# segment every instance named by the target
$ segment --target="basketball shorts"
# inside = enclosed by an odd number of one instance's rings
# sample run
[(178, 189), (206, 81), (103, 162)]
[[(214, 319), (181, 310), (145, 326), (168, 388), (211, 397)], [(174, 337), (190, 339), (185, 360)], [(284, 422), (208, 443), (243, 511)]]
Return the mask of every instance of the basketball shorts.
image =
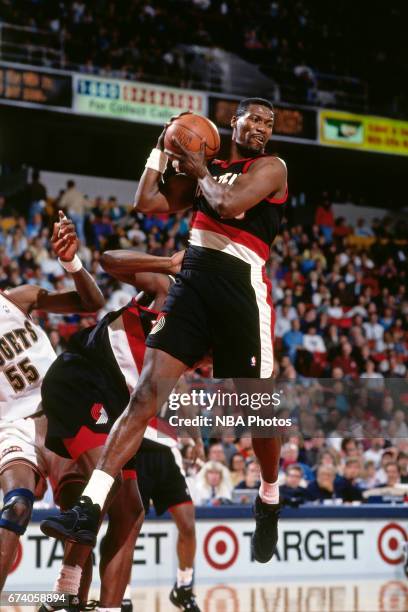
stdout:
[(32, 468), (36, 475), (36, 483), (35, 498), (41, 499), (46, 489), (46, 476), (47, 470), (43, 452), (46, 429), (46, 417), (41, 413), (30, 417), (22, 418), (12, 422), (0, 420), (0, 475), (14, 464), (27, 464)]
[(124, 379), (123, 386), (117, 385), (113, 387), (101, 371), (79, 354), (66, 353), (59, 356), (49, 369), (44, 379), (42, 387), (42, 406), (48, 420), (48, 426), (46, 438), (46, 447), (60, 456), (75, 459), (88, 450), (103, 446), (114, 422), (126, 407), (129, 400), (129, 394)]
[(149, 510), (151, 500), (158, 516), (163, 514), (166, 510), (170, 510), (176, 506), (183, 504), (192, 503), (192, 501), (186, 480), (182, 470), (182, 461), (180, 452), (176, 447), (172, 448), (144, 439), (139, 451), (133, 460), (133, 464), (136, 470), (139, 489), (146, 514)]
[(163, 350), (193, 368), (207, 353), (212, 352), (215, 378), (270, 378), (273, 370), (273, 332), (275, 315), (272, 303), (270, 283), (262, 266), (254, 267), (235, 257), (210, 249), (189, 247), (184, 258), (182, 270), (171, 287), (162, 311), (146, 341), (147, 346)]

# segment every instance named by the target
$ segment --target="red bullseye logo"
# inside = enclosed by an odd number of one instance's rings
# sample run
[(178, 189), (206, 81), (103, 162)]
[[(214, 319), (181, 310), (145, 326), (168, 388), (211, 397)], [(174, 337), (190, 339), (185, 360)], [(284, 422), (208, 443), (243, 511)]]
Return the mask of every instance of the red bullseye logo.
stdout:
[(15, 558), (9, 572), (9, 575), (15, 571), (18, 567), (19, 566), (22, 559), (23, 553), (23, 548), (21, 543), (19, 540)]
[(378, 550), (381, 557), (387, 564), (395, 565), (400, 563), (404, 560), (403, 545), (408, 539), (407, 533), (403, 527), (396, 523), (390, 523), (381, 530), (378, 537)]
[(206, 536), (204, 542), (204, 553), (206, 560), (210, 566), (218, 570), (224, 570), (232, 566), (235, 562), (237, 558), (239, 550), (239, 543), (236, 535), (231, 529), (225, 526), (217, 526), (210, 530)]

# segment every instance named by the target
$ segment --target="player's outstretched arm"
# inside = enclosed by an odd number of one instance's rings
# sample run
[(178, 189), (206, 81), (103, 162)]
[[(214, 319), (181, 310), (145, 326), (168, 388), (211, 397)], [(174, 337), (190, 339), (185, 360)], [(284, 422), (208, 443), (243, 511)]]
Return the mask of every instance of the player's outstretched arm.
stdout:
[(100, 263), (103, 269), (112, 276), (123, 282), (127, 283), (134, 286), (145, 294), (154, 298), (153, 308), (161, 310), (168, 292), (170, 285), (169, 275), (179, 272), (184, 254), (184, 251), (180, 251), (169, 257), (160, 257), (134, 251), (126, 250), (106, 251), (101, 257)]
[(148, 272), (165, 275), (174, 274), (180, 271), (182, 262), (184, 255), (184, 251), (178, 252), (169, 257), (157, 256), (137, 251), (123, 249), (119, 250), (113, 250), (104, 252), (100, 259), (100, 264), (105, 271), (112, 276), (123, 282), (138, 286), (135, 280), (135, 275)]
[(50, 292), (38, 286), (26, 285), (7, 291), (8, 296), (28, 313), (35, 309), (62, 314), (67, 313), (93, 312), (103, 307), (105, 303), (103, 295), (93, 278), (83, 267), (77, 255), (78, 240), (73, 223), (60, 211), (60, 221), (55, 223), (51, 241), (53, 250), (58, 256), (63, 267), (71, 273), (76, 287), (76, 291), (58, 292)]
[(279, 193), (284, 193), (286, 189), (287, 177), (287, 171), (285, 163), (278, 157), (261, 157), (252, 164), (247, 173), (241, 174), (233, 184), (219, 183), (213, 178), (207, 168), (205, 161), (205, 142), (203, 142), (200, 151), (196, 153), (186, 150), (178, 140), (174, 138), (175, 143), (182, 153), (171, 155), (177, 160), (184, 171), (190, 176), (197, 178), (199, 186), (209, 205), (223, 218), (234, 218), (258, 204), (261, 200)]
[(195, 178), (184, 174), (167, 175), (163, 181), (163, 175), (167, 166), (167, 156), (164, 152), (164, 138), (169, 122), (164, 128), (158, 140), (156, 147), (152, 151), (147, 161), (135, 195), (134, 204), (135, 209), (143, 213), (166, 212), (175, 212), (187, 209), (192, 205), (197, 186), (197, 182)]

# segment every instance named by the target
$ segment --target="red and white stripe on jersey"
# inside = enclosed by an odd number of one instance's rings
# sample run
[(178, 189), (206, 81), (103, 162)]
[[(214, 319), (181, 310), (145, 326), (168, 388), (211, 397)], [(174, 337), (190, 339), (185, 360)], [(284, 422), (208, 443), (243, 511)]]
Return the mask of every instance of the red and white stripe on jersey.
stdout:
[[(111, 347), (118, 365), (122, 373), (125, 378), (129, 393), (132, 393), (136, 385), (142, 370), (145, 351), (145, 335), (140, 318), (140, 306), (136, 305), (124, 309), (120, 315), (108, 325), (108, 330)], [(177, 446), (177, 439), (173, 429), (163, 420), (157, 417), (155, 417), (150, 420), (144, 435), (145, 438), (170, 447)]]
[(269, 257), (270, 249), (267, 244), (252, 234), (241, 229), (223, 223), (215, 219), (211, 218), (201, 211), (197, 211), (194, 215), (192, 222), (192, 227), (189, 241), (191, 245), (214, 249), (239, 258), (251, 266), (262, 266)]
[(135, 387), (139, 378), (143, 364), (145, 349), (145, 334), (140, 319), (139, 308), (131, 306), (125, 310), (113, 321), (108, 325), (108, 330), (111, 347), (118, 365), (126, 381), (129, 392), (131, 393)]

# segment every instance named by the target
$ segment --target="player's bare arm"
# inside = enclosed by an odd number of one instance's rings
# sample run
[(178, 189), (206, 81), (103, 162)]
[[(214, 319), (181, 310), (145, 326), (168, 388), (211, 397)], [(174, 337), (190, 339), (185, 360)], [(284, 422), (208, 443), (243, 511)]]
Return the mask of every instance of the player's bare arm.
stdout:
[[(25, 311), (29, 313), (33, 310), (38, 309), (55, 313), (93, 312), (103, 307), (105, 301), (102, 293), (91, 275), (81, 266), (79, 270), (72, 273), (72, 277), (77, 291), (55, 292), (50, 292), (38, 286), (24, 285), (8, 291), (7, 295)], [(54, 223), (53, 234), (51, 240), (52, 248), (61, 261), (68, 263), (73, 262), (79, 246), (74, 224), (60, 212), (60, 219), (58, 223)]]
[(199, 152), (195, 153), (186, 150), (176, 138), (175, 143), (182, 151), (181, 155), (172, 154), (179, 162), (182, 169), (189, 175), (196, 177), (199, 185), (209, 205), (223, 218), (233, 218), (255, 206), (266, 197), (271, 197), (278, 194), (284, 194), (286, 187), (287, 175), (286, 164), (278, 157), (261, 157), (250, 166), (248, 172), (239, 176), (232, 185), (219, 183), (213, 178), (207, 168), (204, 154), (205, 144), (204, 141)]
[[(172, 175), (163, 180), (163, 175), (166, 163), (159, 171), (146, 166), (141, 178), (135, 195), (134, 204), (135, 209), (143, 213), (166, 212), (175, 212), (184, 210), (188, 208), (192, 205), (197, 186), (197, 180), (193, 177), (180, 173)], [(165, 159), (164, 148), (164, 138), (169, 122), (165, 126), (156, 144), (156, 149)]]
[(119, 249), (104, 252), (99, 260), (102, 267), (106, 272), (119, 280), (133, 285), (135, 284), (134, 275), (141, 272), (149, 272), (159, 274), (175, 274), (180, 271), (184, 253), (183, 251), (178, 252), (169, 257), (156, 256), (133, 250)]

